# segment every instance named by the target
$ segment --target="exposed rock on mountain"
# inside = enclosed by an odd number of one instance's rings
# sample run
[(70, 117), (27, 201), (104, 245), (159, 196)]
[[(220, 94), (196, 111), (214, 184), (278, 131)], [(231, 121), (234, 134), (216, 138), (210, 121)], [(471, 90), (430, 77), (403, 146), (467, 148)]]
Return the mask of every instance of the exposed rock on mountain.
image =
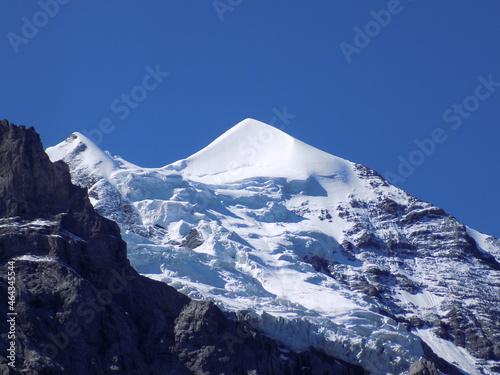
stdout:
[[(298, 353), (251, 328), (243, 318), (226, 314), (211, 302), (192, 300), (166, 284), (141, 276), (129, 264), (126, 247), (117, 224), (97, 214), (87, 196), (86, 190), (71, 183), (68, 167), (63, 161), (51, 163), (34, 129), (15, 126), (4, 120), (0, 124), (0, 310), (4, 317), (8, 312), (8, 262), (15, 262), (17, 297), (15, 308), (16, 357), (15, 368), (7, 364), (12, 361), (7, 358), (9, 325), (5, 318), (0, 323), (0, 373), (5, 374), (89, 375), (94, 374), (299, 374), (364, 374), (362, 368), (334, 359), (317, 350)], [(200, 244), (198, 233), (191, 230), (185, 245), (194, 248)], [(126, 201), (116, 196), (113, 203), (128, 208)], [(131, 208), (123, 217), (137, 218)]]

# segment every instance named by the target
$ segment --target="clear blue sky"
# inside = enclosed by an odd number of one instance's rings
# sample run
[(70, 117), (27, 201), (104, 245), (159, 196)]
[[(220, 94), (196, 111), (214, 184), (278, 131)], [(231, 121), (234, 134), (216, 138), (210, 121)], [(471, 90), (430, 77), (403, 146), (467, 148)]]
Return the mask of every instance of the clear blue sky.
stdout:
[[(55, 7), (54, 0), (31, 1), (3, 0), (0, 4), (2, 19), (0, 37), (0, 116), (16, 123), (36, 126), (46, 147), (59, 143), (72, 132), (96, 129), (102, 120), (110, 122), (99, 146), (142, 166), (161, 166), (192, 154), (246, 116), (270, 123), (277, 109), (297, 116), (284, 126), (286, 132), (325, 151), (371, 167), (381, 173), (404, 171), (397, 185), (420, 198), (440, 206), (474, 229), (500, 237), (500, 156), (498, 150), (500, 131), (500, 73), (500, 3), (496, 1), (382, 1), (290, 1), (238, 0), (203, 1), (60, 0)], [(428, 156), (414, 143), (434, 136), (433, 144), (427, 143)], [(419, 165), (402, 169), (400, 156)], [(150, 68), (170, 75), (147, 77)]]

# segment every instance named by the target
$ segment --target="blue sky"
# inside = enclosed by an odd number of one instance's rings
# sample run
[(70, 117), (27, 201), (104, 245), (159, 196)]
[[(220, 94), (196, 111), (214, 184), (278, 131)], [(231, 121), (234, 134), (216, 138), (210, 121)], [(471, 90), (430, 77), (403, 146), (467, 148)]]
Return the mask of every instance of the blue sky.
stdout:
[(2, 18), (0, 37), (0, 118), (36, 127), (46, 147), (59, 143), (74, 130), (91, 132), (101, 147), (141, 166), (161, 166), (194, 153), (240, 120), (251, 117), (268, 123), (273, 120), (289, 134), (323, 150), (370, 167), (395, 181), (396, 185), (418, 197), (439, 206), (473, 228), (500, 237), (499, 159), (500, 92), (499, 1), (453, 1), (299, 1), (229, 0), (205, 1), (57, 0), (23, 1), (5, 0), (0, 3)]

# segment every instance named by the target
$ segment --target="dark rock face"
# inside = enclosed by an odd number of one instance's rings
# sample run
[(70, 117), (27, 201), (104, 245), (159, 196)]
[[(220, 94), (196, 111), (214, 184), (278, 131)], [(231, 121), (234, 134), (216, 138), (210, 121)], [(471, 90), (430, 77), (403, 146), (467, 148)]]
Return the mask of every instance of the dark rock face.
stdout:
[(438, 375), (438, 372), (434, 363), (433, 363), (429, 361), (423, 360), (421, 361), (415, 362), (410, 368), (408, 375)]
[[(498, 274), (500, 264), (494, 255), (480, 249), (463, 224), (439, 208), (408, 195), (409, 205), (405, 206), (386, 198), (380, 188), (387, 184), (377, 173), (367, 173), (367, 168), (358, 166), (358, 172), (374, 189), (376, 199), (350, 201), (350, 207), (346, 205), (337, 207), (340, 216), (352, 222), (352, 227), (346, 234), (348, 238), (359, 250), (361, 258), (369, 261), (384, 270), (398, 269), (408, 274), (421, 275), (418, 280), (411, 280), (396, 271), (372, 273), (370, 268), (361, 276), (346, 278), (341, 276), (342, 270), (337, 270), (335, 265), (329, 268), (331, 275), (355, 288), (372, 295), (367, 284), (377, 289), (379, 300), (394, 312), (396, 321), (408, 323), (411, 328), (429, 327), (439, 337), (465, 348), (477, 358), (479, 363), (487, 368), (491, 365), (497, 366), (500, 356), (500, 330), (498, 324), (500, 305)], [(433, 306), (413, 306), (394, 297), (400, 289), (412, 295), (430, 293), (442, 299)], [(413, 312), (416, 308), (420, 314), (417, 320)], [(360, 277), (364, 282), (360, 288)]]
[[(44, 152), (39, 138), (33, 128), (19, 127), (0, 121), (0, 311), (4, 317), (8, 312), (8, 262), (15, 261), (17, 299), (16, 306), (16, 369), (8, 366), (7, 354), (9, 325), (5, 318), (0, 323), (0, 374), (86, 374), (330, 374), (365, 374), (363, 369), (334, 359), (316, 351), (295, 353), (236, 319), (231, 319), (210, 302), (193, 301), (162, 282), (157, 282), (140, 275), (131, 267), (126, 256), (126, 246), (115, 223), (98, 215), (90, 204), (85, 190), (72, 184), (67, 166), (63, 162), (51, 163)], [(192, 235), (193, 246), (197, 239)]]
[(184, 241), (180, 245), (183, 246), (193, 249), (203, 244), (203, 242), (200, 238), (200, 236), (197, 230), (193, 229), (186, 237)]

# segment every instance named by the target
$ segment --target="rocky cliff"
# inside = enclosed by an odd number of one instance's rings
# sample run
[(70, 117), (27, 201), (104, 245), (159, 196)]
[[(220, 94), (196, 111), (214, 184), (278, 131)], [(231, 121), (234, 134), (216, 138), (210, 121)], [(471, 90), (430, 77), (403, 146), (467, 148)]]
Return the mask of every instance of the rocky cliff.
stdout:
[[(0, 125), (0, 313), (5, 317), (14, 310), (16, 315), (9, 315), (12, 324), (5, 318), (0, 321), (0, 374), (86, 374), (347, 374), (364, 374), (364, 370), (316, 351), (297, 353), (248, 326), (243, 316), (225, 314), (211, 302), (194, 301), (167, 285), (139, 275), (129, 264), (126, 245), (122, 239), (117, 224), (97, 214), (87, 196), (86, 190), (72, 184), (68, 168), (64, 162), (51, 163), (44, 151), (38, 135), (33, 128), (18, 127), (3, 120)], [(9, 267), (15, 271), (16, 305), (9, 305)], [(15, 361), (8, 357), (11, 333), (15, 333)]]

